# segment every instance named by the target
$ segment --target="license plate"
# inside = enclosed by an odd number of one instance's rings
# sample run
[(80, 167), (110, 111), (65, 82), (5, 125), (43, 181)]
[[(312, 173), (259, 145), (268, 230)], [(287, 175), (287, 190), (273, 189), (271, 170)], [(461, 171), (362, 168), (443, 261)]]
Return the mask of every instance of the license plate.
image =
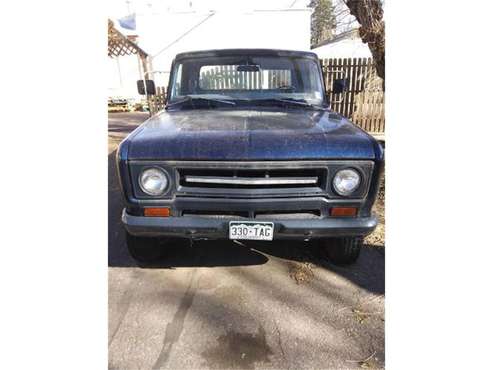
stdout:
[(230, 221), (229, 226), (229, 239), (238, 240), (273, 240), (274, 226), (273, 222), (263, 222), (241, 221)]

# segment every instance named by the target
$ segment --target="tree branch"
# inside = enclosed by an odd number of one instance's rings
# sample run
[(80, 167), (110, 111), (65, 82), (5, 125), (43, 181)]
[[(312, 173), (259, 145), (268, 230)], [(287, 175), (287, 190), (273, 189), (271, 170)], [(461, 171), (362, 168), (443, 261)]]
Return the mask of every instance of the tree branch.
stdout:
[(385, 81), (385, 25), (383, 19), (383, 10), (381, 0), (343, 0), (349, 9), (352, 16), (354, 16), (360, 25), (359, 34), (363, 42), (367, 43), (376, 65), (377, 75)]

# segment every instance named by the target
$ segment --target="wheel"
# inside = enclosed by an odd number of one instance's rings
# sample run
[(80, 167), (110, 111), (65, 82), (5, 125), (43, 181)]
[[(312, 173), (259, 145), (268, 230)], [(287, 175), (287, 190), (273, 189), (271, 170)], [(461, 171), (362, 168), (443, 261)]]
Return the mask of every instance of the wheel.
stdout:
[(321, 241), (319, 246), (322, 256), (326, 258), (332, 262), (337, 265), (348, 265), (354, 263), (358, 259), (363, 242), (363, 237), (344, 237), (340, 238), (325, 239)]
[(163, 252), (163, 248), (158, 238), (143, 237), (139, 237), (132, 235), (127, 232), (126, 235), (127, 248), (132, 258), (139, 262), (147, 263), (152, 262), (158, 260), (162, 256)]

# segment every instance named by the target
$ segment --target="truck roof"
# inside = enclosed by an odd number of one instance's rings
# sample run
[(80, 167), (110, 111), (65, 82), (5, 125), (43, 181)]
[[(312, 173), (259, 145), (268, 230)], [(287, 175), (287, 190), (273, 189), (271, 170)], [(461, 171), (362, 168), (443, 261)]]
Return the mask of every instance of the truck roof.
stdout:
[(186, 52), (180, 53), (176, 55), (175, 60), (190, 58), (201, 57), (227, 56), (240, 55), (274, 56), (282, 57), (283, 56), (312, 58), (318, 60), (318, 55), (312, 52), (302, 51), (289, 50), (271, 49), (247, 49), (216, 49), (196, 51)]

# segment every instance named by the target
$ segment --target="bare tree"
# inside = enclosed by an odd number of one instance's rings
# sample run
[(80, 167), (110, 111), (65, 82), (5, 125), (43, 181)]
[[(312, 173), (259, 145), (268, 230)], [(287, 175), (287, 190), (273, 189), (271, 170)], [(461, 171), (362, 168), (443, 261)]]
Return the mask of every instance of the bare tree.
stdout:
[(385, 81), (385, 27), (383, 17), (383, 9), (381, 0), (344, 0), (351, 13), (356, 19), (360, 25), (359, 30), (359, 34), (363, 42), (367, 43), (376, 65), (377, 74)]
[(335, 20), (336, 26), (334, 34), (334, 37), (340, 34), (349, 32), (358, 27), (358, 23), (353, 15), (350, 14), (350, 10), (346, 5), (344, 0), (333, 0), (333, 13)]

